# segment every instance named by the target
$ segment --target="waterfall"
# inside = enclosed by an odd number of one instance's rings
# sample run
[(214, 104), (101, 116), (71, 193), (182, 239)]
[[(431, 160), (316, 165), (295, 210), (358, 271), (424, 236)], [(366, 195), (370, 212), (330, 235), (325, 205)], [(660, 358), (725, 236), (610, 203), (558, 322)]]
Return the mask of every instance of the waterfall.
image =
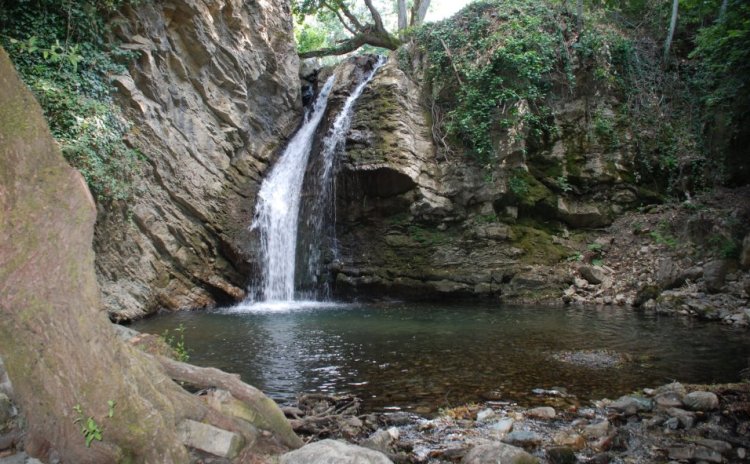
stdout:
[[(262, 277), (262, 285), (256, 290), (265, 302), (287, 302), (295, 299), (295, 267), (300, 206), (304, 176), (314, 141), (315, 132), (323, 117), (334, 81), (333, 75), (326, 82), (305, 121), (288, 145), (266, 179), (262, 182), (251, 230), (258, 230), (260, 234)], [(318, 236), (323, 227), (322, 222), (325, 215), (321, 213), (332, 200), (332, 179), (335, 154), (343, 144), (350, 125), (354, 103), (385, 61), (380, 58), (373, 68), (351, 93), (323, 141), (321, 150), (322, 162), (319, 172), (319, 191), (313, 204), (312, 223), (308, 220), (304, 223), (312, 227), (311, 235)], [(310, 257), (310, 266), (319, 264), (320, 254), (316, 249), (315, 258)]]
[(263, 182), (259, 193), (254, 220), (250, 230), (258, 229), (260, 234), (262, 275), (262, 298), (266, 301), (288, 301), (294, 299), (294, 284), (296, 243), (301, 192), (304, 175), (316, 130), (325, 113), (329, 95), (335, 80), (332, 75), (325, 84), (302, 126), (293, 137), (269, 175)]
[(386, 59), (380, 55), (371, 70), (352, 92), (341, 109), (323, 140), (317, 172), (317, 177), (311, 180), (312, 188), (316, 193), (309, 208), (309, 212), (305, 220), (307, 228), (307, 272), (309, 281), (316, 282), (316, 274), (320, 271), (323, 258), (324, 250), (328, 249), (331, 253), (330, 259), (335, 261), (337, 249), (335, 238), (335, 209), (334, 204), (335, 190), (335, 161), (340, 158), (338, 154), (344, 150), (346, 136), (350, 130), (354, 109), (354, 105), (377, 72), (385, 63)]

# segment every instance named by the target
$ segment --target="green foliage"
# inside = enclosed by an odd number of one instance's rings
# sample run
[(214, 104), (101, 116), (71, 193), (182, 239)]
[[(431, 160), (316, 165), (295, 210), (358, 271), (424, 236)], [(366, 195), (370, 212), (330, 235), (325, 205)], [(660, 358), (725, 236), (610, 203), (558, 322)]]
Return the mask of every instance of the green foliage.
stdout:
[(79, 403), (72, 408), (77, 414), (77, 416), (73, 422), (79, 425), (81, 433), (84, 437), (86, 446), (89, 448), (93, 440), (102, 441), (102, 431), (99, 426), (91, 416), (85, 417), (85, 416)]
[[(566, 68), (563, 34), (559, 26), (561, 11), (545, 3), (528, 0), (484, 0), (471, 4), (452, 19), (424, 26), (414, 32), (418, 45), (427, 54), (429, 62), (428, 78), (440, 103), (451, 110), (446, 113), (445, 124), (448, 135), (463, 143), (481, 164), (491, 163), (497, 156), (493, 139), (519, 121), (525, 122), (531, 134), (540, 140), (551, 131), (550, 113), (546, 100), (552, 86), (551, 74), (554, 70)], [(521, 102), (529, 105), (528, 112), (522, 107)]]
[(678, 243), (677, 239), (673, 236), (669, 229), (668, 224), (664, 222), (660, 222), (655, 230), (651, 231), (649, 235), (653, 239), (655, 243), (665, 245), (670, 248), (673, 249), (677, 247)]
[(165, 330), (162, 337), (167, 344), (174, 350), (178, 360), (182, 362), (187, 362), (190, 357), (187, 349), (185, 345), (184, 334), (185, 328), (183, 324), (181, 324), (176, 328), (174, 329), (175, 335), (170, 334), (169, 330)]
[(108, 400), (107, 405), (108, 403), (108, 413), (107, 417), (109, 418), (113, 418), (114, 414), (114, 409), (116, 405), (116, 401), (112, 400)]
[(529, 187), (528, 183), (524, 177), (516, 174), (511, 177), (508, 182), (508, 186), (509, 190), (519, 197), (525, 196), (529, 191)]
[(713, 252), (720, 258), (729, 259), (738, 258), (740, 251), (740, 244), (732, 238), (722, 235), (714, 235), (709, 238), (708, 243)]
[(124, 71), (119, 63), (133, 57), (107, 41), (108, 29), (106, 19), (108, 15), (128, 0), (86, 0), (82, 1), (18, 0), (0, 8), (0, 43), (7, 50), (22, 78), (32, 90), (42, 106), (52, 132), (62, 149), (63, 154), (70, 163), (81, 171), (97, 199), (104, 202), (126, 199), (132, 194), (131, 182), (140, 172), (140, 154), (124, 144), (122, 138), (129, 128), (112, 102), (110, 76)]

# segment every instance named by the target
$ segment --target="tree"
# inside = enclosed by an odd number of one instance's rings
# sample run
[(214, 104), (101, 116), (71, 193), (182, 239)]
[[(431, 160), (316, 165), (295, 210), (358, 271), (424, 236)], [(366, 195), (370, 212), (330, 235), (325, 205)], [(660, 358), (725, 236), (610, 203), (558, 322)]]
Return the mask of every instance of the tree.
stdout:
[[(366, 7), (365, 13), (361, 14), (357, 12), (351, 0), (295, 0), (293, 7), (295, 15), (302, 20), (306, 15), (319, 14), (332, 14), (350, 35), (333, 46), (316, 50), (303, 51), (299, 54), (301, 58), (307, 58), (346, 54), (366, 45), (394, 50), (401, 45), (402, 39), (387, 30), (380, 13), (371, 0), (363, 0)], [(430, 4), (430, 0), (414, 0), (411, 9), (411, 17), (408, 21), (406, 0), (397, 0), (398, 26), (400, 36), (406, 30), (407, 24), (411, 27), (418, 26), (423, 22)]]
[(17, 75), (4, 49), (0, 49), (0, 244), (0, 352), (14, 389), (14, 396), (26, 419), (25, 449), (30, 455), (48, 460), (52, 455), (67, 463), (154, 462), (189, 462), (188, 451), (176, 429), (190, 419), (232, 431), (257, 447), (259, 435), (252, 425), (191, 395), (171, 379), (196, 383), (213, 383), (257, 413), (286, 447), (302, 445), (273, 401), (231, 375), (145, 354), (119, 339), (103, 311), (95, 276), (92, 243), (96, 207), (81, 175), (65, 162), (46, 124), (39, 105)]

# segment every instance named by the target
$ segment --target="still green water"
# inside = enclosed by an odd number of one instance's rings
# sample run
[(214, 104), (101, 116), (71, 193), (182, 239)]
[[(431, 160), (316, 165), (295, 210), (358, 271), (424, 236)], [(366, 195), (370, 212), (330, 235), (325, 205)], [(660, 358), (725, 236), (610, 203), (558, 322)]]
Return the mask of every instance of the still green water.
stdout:
[[(575, 309), (484, 306), (476, 303), (443, 305), (401, 304), (326, 305), (321, 303), (274, 310), (250, 308), (207, 312), (188, 312), (159, 316), (132, 324), (136, 330), (157, 334), (184, 324), (184, 338), (193, 364), (215, 367), (240, 374), (243, 380), (259, 388), (279, 402), (292, 401), (299, 392), (353, 393), (363, 399), (366, 411), (396, 408), (426, 412), (491, 397), (524, 402), (532, 389), (562, 387), (583, 400), (618, 396), (646, 386), (656, 386), (675, 380), (686, 383), (737, 382), (750, 357), (750, 338), (745, 331), (680, 318), (641, 314), (624, 308)], [(573, 365), (555, 359), (554, 353), (581, 350), (609, 350), (626, 356), (627, 361), (615, 367), (595, 368)]]

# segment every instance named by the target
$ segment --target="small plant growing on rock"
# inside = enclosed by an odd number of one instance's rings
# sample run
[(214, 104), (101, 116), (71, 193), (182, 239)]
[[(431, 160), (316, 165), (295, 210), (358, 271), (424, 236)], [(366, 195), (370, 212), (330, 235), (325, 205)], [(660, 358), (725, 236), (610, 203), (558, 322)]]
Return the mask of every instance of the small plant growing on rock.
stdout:
[(76, 404), (72, 409), (78, 414), (74, 422), (79, 425), (81, 432), (85, 439), (86, 447), (90, 447), (93, 440), (102, 441), (102, 431), (99, 426), (91, 416), (85, 417), (80, 404)]
[(187, 362), (189, 359), (188, 351), (185, 345), (184, 336), (185, 327), (182, 323), (176, 328), (174, 329), (175, 335), (170, 335), (169, 330), (165, 330), (162, 337), (167, 344), (174, 350), (178, 360), (182, 362)]

